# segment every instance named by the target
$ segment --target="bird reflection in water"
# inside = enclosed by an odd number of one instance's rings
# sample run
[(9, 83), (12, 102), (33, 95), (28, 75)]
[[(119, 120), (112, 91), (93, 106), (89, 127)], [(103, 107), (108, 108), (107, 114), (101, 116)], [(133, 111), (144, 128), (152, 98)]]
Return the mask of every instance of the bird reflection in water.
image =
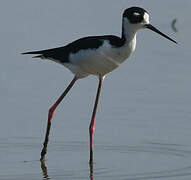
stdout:
[(45, 160), (42, 160), (41, 163), (41, 167), (43, 175), (43, 179), (45, 180), (49, 180), (50, 179), (48, 175), (47, 166), (46, 168)]
[(91, 163), (89, 164), (90, 170), (90, 180), (94, 180), (94, 174), (93, 163)]
[[(45, 160), (41, 160), (41, 167), (43, 175), (43, 180), (49, 180), (52, 179), (48, 176), (48, 172), (47, 167), (45, 163)], [(90, 172), (89, 170), (90, 173), (89, 178), (90, 176), (90, 180), (94, 180), (94, 174), (93, 163), (91, 163), (89, 164), (89, 168)]]

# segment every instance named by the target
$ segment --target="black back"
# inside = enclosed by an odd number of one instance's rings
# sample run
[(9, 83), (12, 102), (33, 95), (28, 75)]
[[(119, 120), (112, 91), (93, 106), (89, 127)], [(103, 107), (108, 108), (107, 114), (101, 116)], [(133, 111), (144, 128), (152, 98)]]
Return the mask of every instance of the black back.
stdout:
[(40, 55), (34, 57), (37, 58), (41, 58), (54, 59), (61, 62), (69, 62), (69, 57), (70, 53), (76, 53), (81, 50), (92, 49), (96, 49), (100, 47), (103, 43), (105, 39), (106, 40), (114, 47), (121, 47), (124, 43), (124, 41), (120, 38), (116, 36), (111, 35), (108, 35), (104, 36), (91, 36), (82, 38), (75, 41), (65, 46), (56, 48), (38, 51), (28, 52), (22, 54), (38, 54)]

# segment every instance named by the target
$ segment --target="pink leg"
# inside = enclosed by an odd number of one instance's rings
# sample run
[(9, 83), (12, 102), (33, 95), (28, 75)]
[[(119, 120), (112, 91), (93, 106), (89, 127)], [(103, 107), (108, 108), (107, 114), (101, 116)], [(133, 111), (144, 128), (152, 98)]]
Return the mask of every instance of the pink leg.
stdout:
[(103, 79), (103, 78), (101, 75), (99, 78), (99, 83), (97, 91), (96, 99), (95, 102), (92, 116), (89, 128), (90, 140), (90, 158), (89, 162), (91, 166), (93, 163), (93, 134), (95, 130), (95, 119), (97, 110), (98, 102), (100, 95), (102, 85)]
[(44, 160), (46, 152), (47, 152), (47, 146), (49, 138), (49, 134), (51, 125), (51, 121), (54, 114), (54, 112), (57, 107), (69, 91), (72, 87), (76, 81), (77, 79), (77, 77), (74, 77), (73, 79), (65, 90), (58, 99), (55, 103), (49, 110), (48, 119), (46, 133), (45, 139), (43, 144), (43, 148), (41, 152), (41, 161)]

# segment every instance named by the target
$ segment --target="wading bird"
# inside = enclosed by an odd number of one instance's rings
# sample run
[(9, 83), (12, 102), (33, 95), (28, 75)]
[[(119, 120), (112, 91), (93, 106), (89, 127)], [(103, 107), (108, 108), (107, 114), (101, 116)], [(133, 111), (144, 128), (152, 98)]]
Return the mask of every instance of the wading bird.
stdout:
[(119, 37), (112, 35), (96, 36), (92, 36), (81, 38), (65, 46), (51, 49), (36, 51), (22, 53), (25, 54), (37, 54), (33, 57), (36, 58), (48, 59), (54, 61), (61, 64), (70, 70), (74, 75), (73, 79), (65, 90), (49, 110), (46, 134), (41, 155), (41, 160), (44, 160), (47, 151), (47, 147), (52, 118), (56, 108), (72, 87), (77, 80), (88, 76), (89, 75), (96, 75), (99, 79), (99, 83), (95, 103), (91, 120), (89, 127), (90, 143), (90, 158), (89, 163), (92, 164), (93, 162), (93, 134), (95, 129), (94, 127), (97, 108), (101, 89), (104, 76), (115, 69), (128, 58), (135, 49), (136, 45), (136, 34), (138, 30), (143, 29), (149, 29), (157, 33), (171, 41), (175, 43), (177, 42), (172, 39), (164, 34), (150, 24), (149, 19), (149, 15), (147, 11), (139, 7), (132, 7), (127, 9), (123, 12), (122, 21), (122, 32), (121, 37)]

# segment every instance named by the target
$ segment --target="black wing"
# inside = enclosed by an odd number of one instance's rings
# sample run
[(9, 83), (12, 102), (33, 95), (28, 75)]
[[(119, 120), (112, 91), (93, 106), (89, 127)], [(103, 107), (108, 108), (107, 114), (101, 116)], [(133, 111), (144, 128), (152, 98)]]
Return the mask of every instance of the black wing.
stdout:
[(123, 44), (122, 40), (119, 37), (115, 36), (109, 35), (107, 36), (91, 36), (79, 39), (65, 46), (56, 48), (38, 51), (34, 51), (22, 53), (23, 54), (39, 54), (38, 56), (34, 56), (34, 58), (40, 58), (53, 59), (64, 63), (65, 62), (69, 62), (69, 57), (70, 53), (76, 53), (81, 50), (90, 49), (94, 49), (98, 48), (103, 44), (104, 40), (108, 40), (112, 46), (118, 47), (123, 45)]

